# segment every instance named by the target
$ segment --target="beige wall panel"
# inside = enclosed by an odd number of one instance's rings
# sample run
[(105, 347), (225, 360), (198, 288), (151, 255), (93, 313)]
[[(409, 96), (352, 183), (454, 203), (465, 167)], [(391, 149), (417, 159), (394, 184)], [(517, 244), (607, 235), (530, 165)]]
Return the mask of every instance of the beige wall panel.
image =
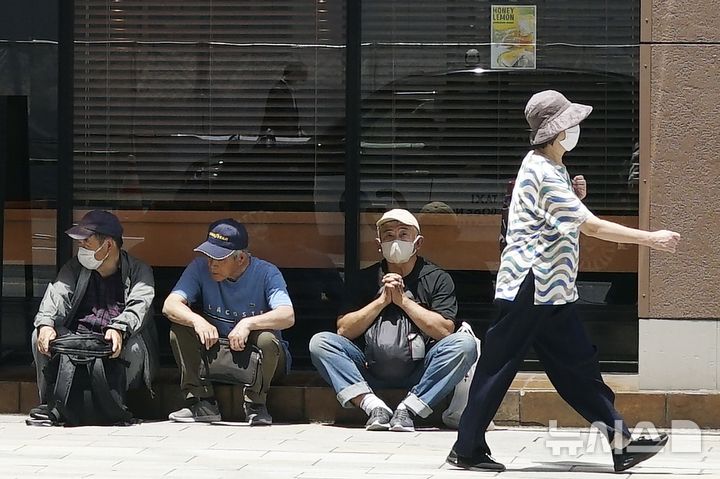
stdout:
[[(719, 21), (717, 0), (644, 0), (642, 5), (643, 23), (650, 23), (651, 29), (651, 42), (688, 42), (693, 43), (698, 42), (703, 43), (720, 41), (720, 30), (717, 25)], [(647, 5), (652, 5), (652, 9), (648, 16)], [(643, 41), (648, 41), (647, 37), (643, 34)]]
[(652, 45), (650, 106), (651, 122), (650, 156), (645, 163), (649, 194), (649, 224), (651, 229), (667, 228), (680, 232), (684, 239), (676, 255), (652, 251), (649, 260), (648, 318), (720, 318), (720, 184), (720, 63), (720, 45)]

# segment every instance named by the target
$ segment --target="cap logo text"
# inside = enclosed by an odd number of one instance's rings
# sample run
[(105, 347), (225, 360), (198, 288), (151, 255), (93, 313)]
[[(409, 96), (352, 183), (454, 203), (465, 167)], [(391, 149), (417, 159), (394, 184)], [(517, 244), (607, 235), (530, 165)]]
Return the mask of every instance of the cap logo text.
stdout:
[(229, 239), (229, 238), (220, 234), (213, 232), (209, 232), (208, 236), (222, 241), (228, 241)]

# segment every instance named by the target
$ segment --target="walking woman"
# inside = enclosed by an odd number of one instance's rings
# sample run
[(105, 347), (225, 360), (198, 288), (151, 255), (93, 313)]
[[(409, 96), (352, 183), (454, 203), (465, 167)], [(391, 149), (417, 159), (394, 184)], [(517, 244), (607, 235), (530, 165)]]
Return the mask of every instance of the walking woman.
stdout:
[(460, 420), (458, 437), (447, 459), (448, 463), (467, 469), (481, 471), (504, 471), (505, 467), (493, 459), (484, 434), (513, 380), (529, 348), (533, 347), (554, 386), (563, 399), (587, 420), (602, 430), (612, 445), (615, 471), (625, 470), (654, 455), (666, 444), (668, 437), (631, 439), (630, 432), (614, 405), (614, 394), (601, 377), (596, 349), (590, 341), (578, 316), (575, 303), (578, 298), (576, 279), (578, 270), (580, 233), (613, 242), (637, 244), (673, 253), (680, 239), (680, 234), (665, 230), (650, 232), (638, 230), (597, 218), (581, 203), (587, 192), (585, 180), (580, 176), (571, 179), (563, 163), (563, 155), (575, 147), (581, 134), (579, 124), (593, 111), (591, 106), (572, 103), (557, 91), (548, 90), (535, 94), (525, 107), (525, 115), (531, 129), (532, 150), (524, 158), (516, 179), (510, 207), (507, 240), (497, 278), (495, 299), (500, 311), (499, 316), (489, 328), (470, 390), (468, 404)]

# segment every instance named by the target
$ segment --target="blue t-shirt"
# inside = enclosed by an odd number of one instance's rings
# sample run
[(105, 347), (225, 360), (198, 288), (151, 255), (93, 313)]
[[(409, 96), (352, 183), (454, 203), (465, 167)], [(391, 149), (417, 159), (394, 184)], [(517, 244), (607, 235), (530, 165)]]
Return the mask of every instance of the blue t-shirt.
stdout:
[[(214, 281), (210, 275), (207, 258), (198, 256), (186, 268), (174, 288), (172, 292), (181, 296), (191, 305), (201, 306), (206, 319), (217, 328), (220, 336), (226, 338), (236, 324), (244, 318), (262, 314), (284, 305), (292, 306), (285, 281), (279, 269), (271, 263), (251, 256), (250, 263), (245, 271), (235, 282), (227, 279), (220, 282)], [(283, 340), (280, 331), (275, 331), (285, 350), (289, 368), (290, 360), (287, 342)]]

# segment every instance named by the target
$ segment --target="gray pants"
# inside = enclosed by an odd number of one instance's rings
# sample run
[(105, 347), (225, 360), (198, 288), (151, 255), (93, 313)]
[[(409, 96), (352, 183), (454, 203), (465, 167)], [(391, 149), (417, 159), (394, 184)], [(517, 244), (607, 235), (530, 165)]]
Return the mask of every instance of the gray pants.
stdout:
[[(193, 328), (172, 323), (170, 333), (170, 341), (173, 353), (181, 373), (180, 388), (186, 399), (215, 397), (212, 383), (200, 379), (200, 367), (202, 359), (200, 352), (201, 344)], [(266, 404), (267, 395), (272, 381), (276, 380), (285, 374), (285, 351), (275, 334), (269, 331), (251, 331), (247, 343), (256, 345), (262, 352), (262, 358), (261, 373), (254, 384), (245, 388), (244, 401), (259, 404)]]
[[(140, 387), (144, 384), (143, 375), (145, 356), (143, 349), (140, 345), (139, 337), (135, 336), (124, 341), (120, 357), (129, 363), (129, 366), (126, 373), (127, 383), (127, 389), (132, 389)], [(44, 370), (50, 360), (50, 357), (39, 352), (37, 348), (37, 328), (32, 333), (31, 339), (32, 351), (36, 368), (37, 382), (40, 401), (43, 404), (47, 403), (47, 387)], [(70, 331), (65, 328), (56, 328), (58, 336), (66, 334)]]

